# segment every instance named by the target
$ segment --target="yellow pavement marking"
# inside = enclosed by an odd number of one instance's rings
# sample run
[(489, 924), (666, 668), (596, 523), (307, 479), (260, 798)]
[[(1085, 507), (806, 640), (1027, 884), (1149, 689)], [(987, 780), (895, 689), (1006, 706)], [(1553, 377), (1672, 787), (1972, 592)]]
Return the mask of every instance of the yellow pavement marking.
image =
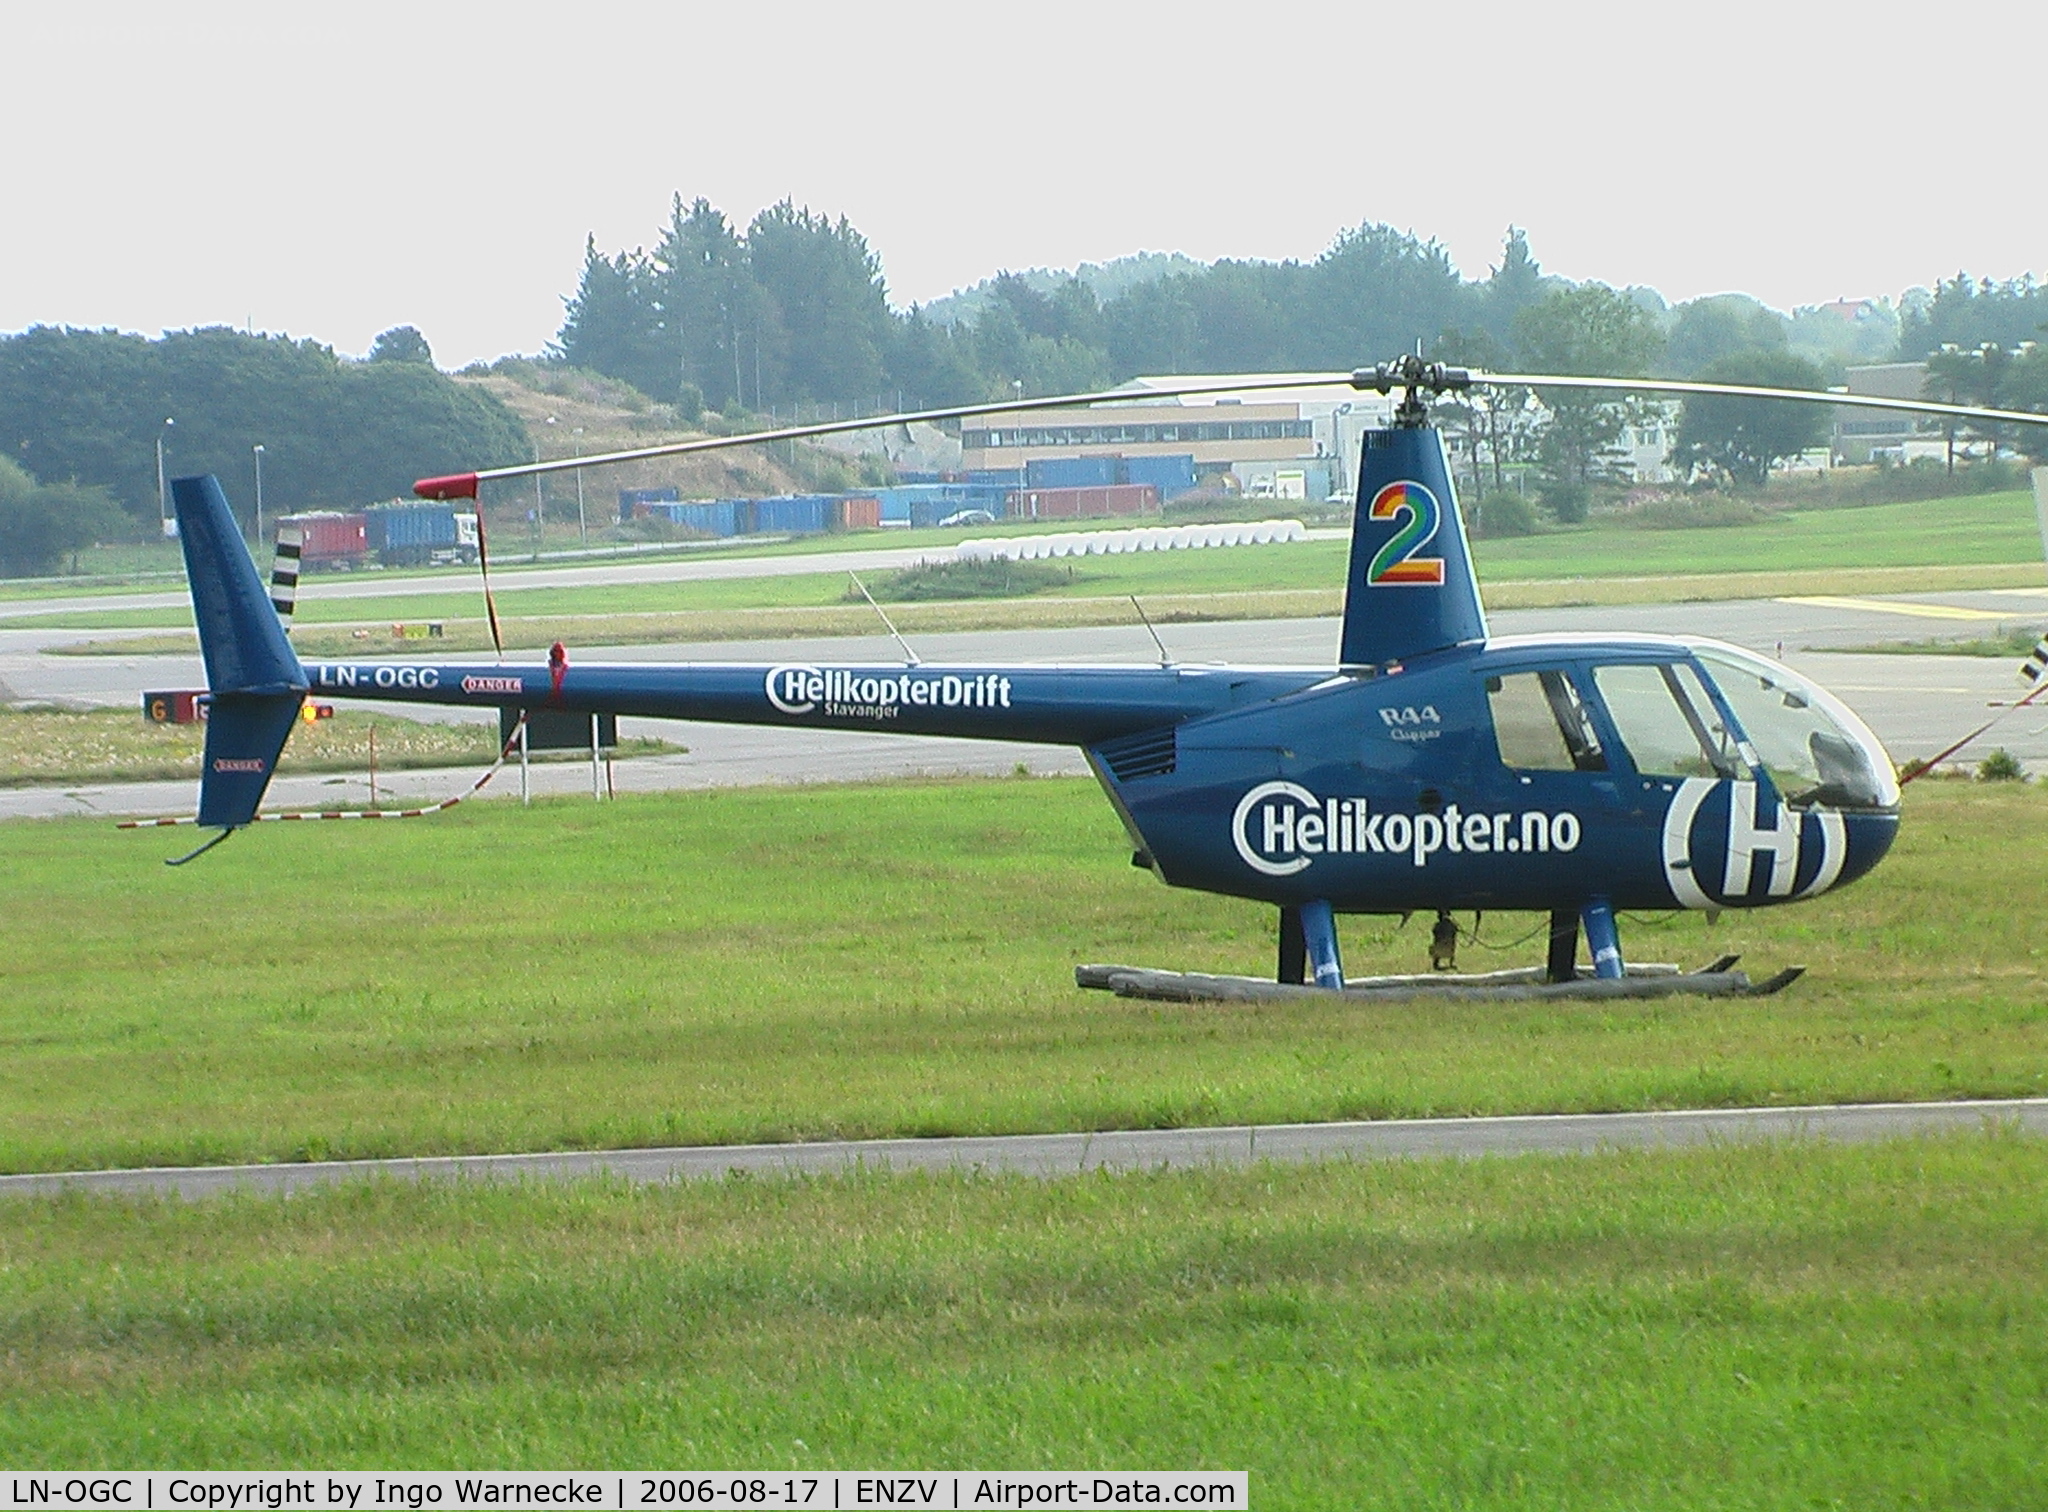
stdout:
[(2012, 612), (1986, 610), (1941, 604), (1820, 595), (1779, 598), (1778, 602), (1828, 608), (1882, 612), (1929, 619), (1980, 621), (2010, 620), (2016, 617)]

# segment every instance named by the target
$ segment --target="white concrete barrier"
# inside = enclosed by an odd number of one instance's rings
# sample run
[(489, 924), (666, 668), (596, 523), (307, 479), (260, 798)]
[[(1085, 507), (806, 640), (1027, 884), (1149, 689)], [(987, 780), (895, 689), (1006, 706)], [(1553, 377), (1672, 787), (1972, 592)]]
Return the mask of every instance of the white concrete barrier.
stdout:
[(956, 561), (1014, 560), (1042, 560), (1138, 552), (1289, 543), (1307, 539), (1307, 531), (1300, 520), (1288, 520), (1172, 526), (1147, 526), (1124, 529), (963, 540), (955, 548)]

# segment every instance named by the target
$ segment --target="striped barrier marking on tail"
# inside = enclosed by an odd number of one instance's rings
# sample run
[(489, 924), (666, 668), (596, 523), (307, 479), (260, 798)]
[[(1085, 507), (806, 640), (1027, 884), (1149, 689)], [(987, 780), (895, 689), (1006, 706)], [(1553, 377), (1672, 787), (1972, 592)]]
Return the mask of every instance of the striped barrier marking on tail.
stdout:
[(276, 553), (271, 582), (271, 601), (285, 629), (290, 628), (294, 611), (303, 545), (303, 532), (300, 526), (293, 524), (279, 526), (276, 541)]
[(2044, 675), (2048, 675), (2048, 635), (2044, 635), (2036, 643), (2029, 657), (2018, 670), (2019, 677), (2028, 684), (2039, 686)]

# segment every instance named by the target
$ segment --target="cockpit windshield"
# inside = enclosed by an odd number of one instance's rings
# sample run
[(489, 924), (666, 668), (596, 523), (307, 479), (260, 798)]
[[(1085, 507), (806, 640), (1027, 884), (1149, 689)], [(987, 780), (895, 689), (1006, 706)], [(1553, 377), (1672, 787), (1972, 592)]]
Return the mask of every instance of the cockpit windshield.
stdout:
[(1707, 644), (1693, 647), (1755, 751), (1756, 757), (1786, 801), (1797, 808), (1816, 805), (1839, 809), (1891, 808), (1899, 802), (1899, 788), (1888, 756), (1863, 723), (1835, 698), (1780, 665), (1730, 646)]
[(1712, 777), (1731, 778), (1739, 774), (1735, 744), (1694, 668), (1684, 662), (1602, 664), (1594, 668), (1594, 679), (1623, 744), (1638, 773), (1644, 776)]

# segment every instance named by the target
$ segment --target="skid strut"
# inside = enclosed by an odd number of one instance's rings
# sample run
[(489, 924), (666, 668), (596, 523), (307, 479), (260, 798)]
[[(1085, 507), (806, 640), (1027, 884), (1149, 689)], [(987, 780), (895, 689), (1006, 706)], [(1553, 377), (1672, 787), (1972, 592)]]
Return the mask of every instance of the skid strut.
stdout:
[(1332, 907), (1326, 900), (1311, 900), (1300, 905), (1299, 911), (1309, 974), (1317, 988), (1342, 990), (1345, 984)]
[(1544, 981), (1554, 984), (1570, 982), (1576, 978), (1576, 960), (1579, 936), (1579, 914), (1571, 910), (1556, 910), (1550, 916), (1548, 953)]
[(1604, 980), (1617, 980), (1624, 977), (1625, 971), (1613, 910), (1605, 898), (1595, 898), (1582, 909), (1582, 918), (1596, 978)]
[(1306, 981), (1306, 943), (1301, 924), (1300, 911), (1296, 906), (1284, 905), (1279, 908), (1278, 939), (1277, 982), (1286, 985), (1303, 985)]

